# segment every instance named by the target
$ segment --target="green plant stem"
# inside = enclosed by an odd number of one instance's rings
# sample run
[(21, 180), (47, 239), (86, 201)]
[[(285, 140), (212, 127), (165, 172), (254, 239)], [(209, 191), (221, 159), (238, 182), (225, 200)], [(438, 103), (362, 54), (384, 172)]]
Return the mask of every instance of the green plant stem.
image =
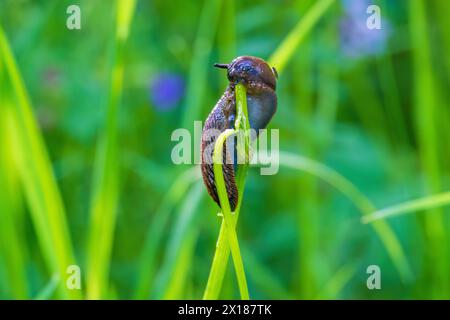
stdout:
[[(208, 300), (217, 299), (221, 290), (230, 251), (230, 248), (227, 236), (227, 229), (225, 221), (223, 219), (221, 226), (216, 246), (216, 249), (204, 294), (203, 299)], [(244, 130), (250, 127), (248, 117), (246, 94), (244, 86), (239, 83), (236, 87), (236, 98), (238, 114), (236, 121), (235, 127), (240, 128), (243, 124)], [(238, 203), (231, 220), (233, 228), (236, 226), (238, 219), (244, 192), (246, 175), (248, 170), (248, 163), (239, 164), (236, 179), (238, 191)], [(247, 134), (246, 139), (246, 150), (249, 151), (249, 138)]]
[[(203, 299), (206, 300), (214, 300), (218, 299), (221, 289), (226, 268), (227, 267), (230, 250), (230, 248), (227, 241), (225, 229), (225, 223), (222, 221), (217, 242), (216, 244), (216, 248), (211, 267), (206, 287), (204, 292)], [(238, 212), (236, 209), (235, 214), (235, 222), (238, 218)]]
[(213, 158), (214, 166), (214, 172), (217, 190), (221, 205), (224, 224), (225, 222), (225, 230), (229, 243), (234, 264), (239, 287), (242, 300), (248, 300), (249, 298), (246, 279), (236, 232), (235, 227), (234, 219), (232, 216), (223, 174), (223, 145), (227, 138), (235, 134), (235, 130), (229, 129), (221, 134), (218, 138), (215, 145)]
[[(210, 300), (218, 299), (221, 289), (227, 265), (230, 252), (230, 248), (227, 240), (225, 224), (223, 220), (221, 226), (216, 246), (216, 249), (211, 268), (203, 299)], [(233, 216), (234, 220), (234, 225), (236, 225), (238, 220), (245, 186), (245, 179), (248, 169), (248, 165), (244, 165), (239, 168), (236, 179), (239, 197), (237, 206)]]

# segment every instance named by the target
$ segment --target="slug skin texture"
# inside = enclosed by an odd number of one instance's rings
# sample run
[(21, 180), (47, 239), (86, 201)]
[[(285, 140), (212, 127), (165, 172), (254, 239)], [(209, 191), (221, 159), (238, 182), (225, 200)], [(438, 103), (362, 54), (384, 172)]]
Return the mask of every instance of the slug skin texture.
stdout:
[[(275, 69), (270, 67), (264, 60), (256, 57), (248, 56), (236, 57), (230, 64), (215, 64), (215, 67), (226, 69), (229, 84), (224, 93), (206, 119), (202, 135), (201, 148), (202, 160), (201, 169), (203, 180), (209, 194), (220, 207), (220, 203), (215, 183), (212, 158), (215, 143), (218, 136), (227, 129), (234, 129), (236, 114), (236, 106), (235, 87), (237, 83), (241, 83), (246, 87), (248, 115), (250, 127), (258, 134), (260, 129), (266, 128), (276, 111), (277, 107), (276, 85), (277, 77), (277, 73)], [(238, 192), (235, 179), (235, 164), (236, 160), (234, 156), (232, 160), (229, 152), (227, 152), (227, 143), (225, 143), (223, 151), (223, 173), (229, 202), (232, 211), (235, 211), (238, 201)]]

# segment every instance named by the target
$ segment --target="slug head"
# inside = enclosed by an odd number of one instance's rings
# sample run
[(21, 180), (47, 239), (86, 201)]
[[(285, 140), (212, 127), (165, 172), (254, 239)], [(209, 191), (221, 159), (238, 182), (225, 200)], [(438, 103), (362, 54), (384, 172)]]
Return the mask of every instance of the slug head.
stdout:
[(276, 86), (277, 72), (274, 67), (271, 68), (264, 60), (257, 57), (249, 56), (241, 56), (236, 58), (229, 64), (216, 64), (213, 66), (220, 68), (227, 69), (227, 74), (228, 80), (232, 83), (237, 83), (241, 82), (245, 84), (250, 82), (263, 83), (275, 90)]

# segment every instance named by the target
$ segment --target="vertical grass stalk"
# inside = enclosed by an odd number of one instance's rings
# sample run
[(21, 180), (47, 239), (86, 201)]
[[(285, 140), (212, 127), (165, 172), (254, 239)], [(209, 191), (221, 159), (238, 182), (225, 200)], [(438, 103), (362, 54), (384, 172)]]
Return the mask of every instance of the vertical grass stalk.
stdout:
[[(13, 142), (16, 167), (19, 173), (21, 188), (23, 188), (37, 236), (46, 263), (50, 273), (59, 275), (61, 279), (65, 279), (67, 267), (75, 263), (70, 236), (63, 203), (41, 132), (33, 114), (33, 109), (23, 80), (2, 27), (0, 25), (0, 56), (4, 60), (5, 70), (10, 82), (14, 99), (14, 105), (11, 109), (11, 120), (12, 128), (10, 132)], [(80, 290), (66, 290), (65, 281), (60, 281), (58, 285), (58, 296), (62, 298), (81, 298)]]
[[(444, 113), (439, 111), (440, 107), (437, 103), (438, 93), (435, 84), (427, 25), (426, 8), (423, 0), (411, 0), (409, 4), (409, 8), (411, 32), (411, 40), (413, 48), (413, 57), (415, 80), (414, 100), (415, 104), (415, 113), (421, 164), (427, 177), (427, 189), (433, 193), (439, 192), (441, 189), (439, 156), (441, 153), (439, 149), (439, 138), (438, 115)], [(434, 250), (427, 250), (428, 256), (427, 266), (428, 270), (427, 277), (433, 281), (435, 289), (434, 297), (438, 298), (449, 297), (449, 265), (448, 242), (441, 209), (433, 209), (432, 214), (424, 215), (424, 232), (427, 239), (429, 248)]]
[(286, 37), (269, 59), (269, 63), (277, 68), (278, 72), (282, 72), (290, 58), (303, 40), (313, 27), (330, 7), (335, 0), (319, 0), (314, 5), (307, 13), (297, 24), (294, 28)]
[(136, 2), (135, 0), (118, 0), (116, 4), (116, 24), (114, 56), (111, 78), (110, 92), (105, 127), (99, 140), (96, 163), (94, 174), (93, 190), (91, 202), (91, 221), (88, 253), (87, 298), (92, 299), (101, 299), (107, 287), (107, 281), (109, 274), (109, 267), (117, 210), (119, 191), (118, 172), (119, 168), (118, 147), (118, 113), (122, 92), (124, 65), (124, 50)]
[(226, 189), (223, 173), (223, 166), (222, 162), (223, 152), (223, 145), (228, 137), (232, 136), (236, 131), (229, 129), (222, 133), (218, 138), (215, 146), (213, 159), (214, 163), (214, 172), (218, 195), (221, 205), (223, 217), (223, 221), (225, 224), (225, 230), (229, 243), (234, 264), (239, 287), (242, 300), (248, 300), (249, 298), (245, 274), (236, 233), (234, 221), (231, 211)]
[[(0, 194), (0, 253), (4, 258), (5, 267), (7, 276), (7, 285), (10, 289), (9, 295), (14, 299), (28, 299), (28, 287), (26, 274), (25, 261), (26, 247), (20, 232), (18, 216), (22, 208), (21, 203), (20, 188), (16, 169), (12, 157), (12, 142), (8, 135), (8, 130), (10, 130), (11, 113), (10, 109), (11, 107), (2, 92), (0, 92), (0, 141), (2, 141), (0, 148), (0, 185), (3, 188)], [(2, 75), (0, 74), (0, 90), (4, 89), (6, 85), (2, 81)], [(0, 73), (2, 69), (0, 60)]]
[[(214, 172), (222, 209), (223, 219), (218, 238), (215, 253), (203, 299), (209, 300), (218, 298), (224, 277), (230, 251), (230, 238), (235, 251), (234, 256), (232, 252), (235, 267), (242, 299), (249, 299), (244, 270), (240, 254), (235, 228), (238, 218), (242, 201), (246, 175), (248, 168), (248, 163), (238, 165), (238, 170), (236, 180), (239, 194), (238, 199), (238, 203), (235, 211), (232, 215), (224, 183), (222, 168), (222, 158), (223, 144), (227, 138), (237, 131), (229, 129), (225, 131), (217, 140), (214, 152)], [(247, 156), (249, 149), (249, 140), (247, 128), (250, 128), (248, 117), (245, 87), (241, 84), (237, 84), (236, 91), (237, 117), (235, 127), (243, 129), (246, 135), (245, 140), (245, 153)]]

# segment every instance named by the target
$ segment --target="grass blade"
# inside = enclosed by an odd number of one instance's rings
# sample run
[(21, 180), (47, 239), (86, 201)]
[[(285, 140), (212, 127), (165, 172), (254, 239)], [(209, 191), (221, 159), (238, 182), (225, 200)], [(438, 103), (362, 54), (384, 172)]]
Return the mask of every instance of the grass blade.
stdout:
[[(10, 155), (12, 154), (13, 148), (11, 139), (8, 139), (8, 132), (11, 128), (10, 124), (11, 120), (11, 107), (1, 91), (0, 93), (0, 99), (2, 107), (0, 109), (0, 141), (2, 141), (0, 148), (0, 185), (4, 189), (0, 193), (0, 252), (3, 257), (6, 268), (7, 280), (7, 285), (10, 289), (8, 293), (12, 299), (26, 299), (28, 296), (28, 287), (25, 266), (26, 244), (19, 229), (18, 215), (22, 209), (21, 202), (19, 180), (13, 159)], [(6, 85), (2, 83), (2, 76), (0, 73), (0, 90), (4, 89)], [(0, 72), (3, 70), (0, 62)]]
[[(203, 298), (205, 300), (211, 300), (218, 299), (221, 290), (230, 252), (230, 248), (227, 236), (227, 231), (225, 221), (222, 222), (217, 242), (214, 256)], [(242, 85), (236, 85), (236, 100), (238, 112), (237, 122), (239, 127), (241, 125), (240, 121), (245, 120), (244, 128), (250, 128), (247, 108), (246, 93)], [(236, 182), (238, 190), (238, 203), (234, 215), (234, 226), (237, 223), (244, 193), (246, 176), (248, 169), (248, 164), (239, 165), (236, 178)], [(244, 147), (248, 150), (248, 144)]]
[(335, 0), (321, 0), (316, 2), (312, 8), (307, 13), (297, 24), (278, 47), (269, 59), (269, 64), (277, 68), (278, 72), (282, 72), (290, 59), (300, 44), (313, 27), (331, 6)]
[(348, 263), (341, 267), (331, 278), (326, 284), (325, 286), (319, 294), (317, 298), (320, 299), (337, 299), (340, 293), (346, 285), (351, 279), (355, 274), (358, 269), (358, 264), (354, 262)]
[[(409, 4), (410, 28), (414, 73), (414, 96), (415, 118), (417, 130), (418, 147), (420, 154), (421, 165), (426, 175), (427, 188), (429, 193), (436, 193), (442, 191), (441, 171), (439, 158), (442, 153), (439, 147), (440, 140), (438, 120), (440, 115), (446, 114), (438, 103), (438, 92), (435, 80), (427, 24), (427, 12), (428, 8), (423, 0), (411, 0)], [(429, 247), (437, 249), (427, 251), (427, 268), (430, 279), (435, 285), (434, 297), (449, 297), (449, 264), (448, 241), (443, 213), (440, 209), (434, 209), (432, 214), (424, 215), (424, 233)]]
[(230, 137), (235, 134), (235, 130), (229, 129), (226, 130), (217, 138), (214, 150), (213, 160), (214, 164), (213, 167), (217, 191), (221, 206), (225, 228), (234, 264), (240, 292), (242, 300), (248, 300), (249, 297), (246, 278), (235, 227), (234, 218), (232, 215), (229, 202), (223, 174), (223, 146), (228, 137)]
[(379, 220), (401, 215), (412, 213), (419, 211), (432, 209), (440, 207), (447, 205), (450, 205), (450, 192), (445, 192), (438, 194), (434, 195), (409, 201), (376, 211), (372, 213), (361, 218), (361, 221), (366, 224)]
[(54, 274), (44, 288), (38, 293), (34, 299), (35, 300), (46, 300), (50, 299), (55, 292), (60, 281), (60, 279), (58, 275)]
[(192, 187), (187, 194), (179, 210), (178, 216), (173, 226), (170, 238), (165, 251), (163, 263), (160, 270), (158, 285), (156, 285), (153, 295), (155, 298), (172, 299), (179, 299), (185, 284), (187, 274), (191, 265), (193, 252), (198, 235), (198, 230), (197, 226), (200, 218), (198, 207), (205, 194), (202, 182), (198, 181)]
[(91, 224), (88, 253), (87, 290), (87, 298), (92, 299), (101, 299), (107, 287), (107, 281), (109, 274), (109, 265), (116, 219), (119, 191), (118, 172), (119, 168), (118, 145), (118, 113), (122, 92), (124, 65), (124, 49), (136, 3), (136, 0), (117, 0), (116, 8), (115, 55), (112, 70), (109, 101), (107, 111), (105, 127), (99, 141), (94, 177), (91, 207)]
[[(344, 177), (332, 169), (322, 164), (310, 159), (287, 152), (280, 152), (280, 165), (294, 169), (303, 171), (313, 175), (327, 182), (349, 198), (363, 215), (367, 215), (376, 210), (375, 206), (371, 202), (368, 198), (361, 193), (353, 184)], [(375, 231), (382, 242), (401, 277), (405, 281), (411, 280), (411, 271), (410, 267), (400, 243), (389, 225), (383, 221), (372, 224)]]
[(199, 166), (196, 166), (189, 169), (180, 175), (167, 192), (152, 220), (148, 230), (144, 247), (140, 258), (138, 282), (136, 292), (136, 299), (146, 299), (149, 297), (153, 279), (155, 275), (157, 252), (161, 244), (164, 232), (168, 223), (172, 209), (183, 199), (188, 189), (193, 183), (201, 178)]
[[(65, 215), (65, 211), (59, 189), (55, 180), (51, 164), (42, 135), (34, 117), (33, 112), (26, 88), (4, 32), (0, 25), (0, 55), (4, 60), (6, 73), (9, 77), (15, 98), (15, 106), (12, 110), (12, 118), (13, 128), (11, 132), (12, 139), (16, 139), (14, 143), (17, 157), (17, 168), (37, 235), (47, 266), (52, 273), (59, 274), (62, 278), (66, 273), (67, 267), (75, 263), (68, 227)], [(67, 290), (61, 281), (58, 292), (61, 298), (81, 298), (79, 290)]]
[(285, 300), (294, 299), (294, 297), (288, 291), (281, 282), (277, 275), (272, 272), (263, 262), (258, 260), (258, 259), (252, 250), (247, 247), (243, 247), (243, 253), (245, 257), (246, 264), (249, 270), (253, 270), (249, 273), (249, 277), (258, 291), (269, 295), (267, 299), (281, 299)]

